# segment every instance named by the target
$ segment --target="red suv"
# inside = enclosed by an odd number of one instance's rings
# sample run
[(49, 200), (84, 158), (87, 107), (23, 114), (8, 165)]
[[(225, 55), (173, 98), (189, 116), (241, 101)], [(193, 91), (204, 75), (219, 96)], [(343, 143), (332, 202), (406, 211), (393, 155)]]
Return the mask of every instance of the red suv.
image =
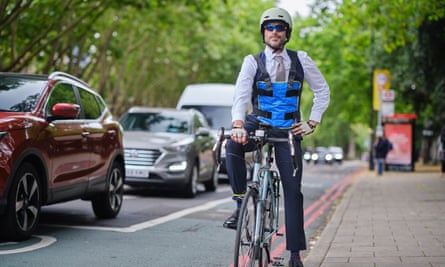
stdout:
[(55, 72), (48, 76), (24, 74), (0, 73), (0, 240), (26, 240), (32, 235), (39, 221), (41, 206), (76, 199), (91, 200), (95, 215), (100, 218), (112, 218), (117, 216), (122, 205), (124, 191), (123, 187), (125, 175), (123, 146), (122, 141), (122, 129), (119, 123), (114, 120), (103, 99), (84, 82), (77, 78), (62, 72)]

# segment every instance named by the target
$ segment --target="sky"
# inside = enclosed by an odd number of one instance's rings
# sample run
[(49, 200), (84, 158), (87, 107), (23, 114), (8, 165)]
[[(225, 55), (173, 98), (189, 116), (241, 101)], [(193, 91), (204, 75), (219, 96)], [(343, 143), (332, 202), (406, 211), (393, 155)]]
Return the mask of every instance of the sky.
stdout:
[(313, 1), (311, 0), (280, 0), (278, 7), (280, 7), (286, 9), (291, 15), (292, 16), (297, 12), (301, 14), (303, 16), (307, 16), (309, 13), (309, 9), (307, 5)]

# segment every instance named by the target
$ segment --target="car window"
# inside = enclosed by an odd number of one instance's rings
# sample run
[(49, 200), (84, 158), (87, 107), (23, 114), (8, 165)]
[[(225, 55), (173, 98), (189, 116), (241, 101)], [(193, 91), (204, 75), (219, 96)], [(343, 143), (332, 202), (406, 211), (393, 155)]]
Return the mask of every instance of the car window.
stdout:
[(148, 131), (153, 132), (159, 132), (180, 133), (189, 133), (190, 129), (187, 120), (184, 120), (184, 118), (160, 114), (153, 114), (153, 116), (147, 117), (145, 121), (145, 125)]
[(176, 133), (190, 133), (191, 129), (186, 116), (175, 116), (171, 114), (153, 113), (130, 113), (123, 117), (123, 118), (120, 122), (124, 130), (135, 131), (163, 132)]
[(206, 119), (202, 113), (196, 113), (194, 114), (194, 118), (195, 130), (196, 130), (201, 127), (209, 128), (209, 126)]
[(97, 101), (95, 95), (88, 91), (81, 88), (78, 88), (82, 106), (83, 113), (83, 117), (86, 119), (96, 119), (100, 117), (101, 113), (101, 111)]
[(29, 112), (33, 110), (39, 99), (42, 91), (45, 88), (47, 81), (39, 79), (26, 78), (14, 77), (8, 77), (0, 76), (0, 110), (4, 111), (25, 112)]
[(52, 108), (55, 104), (60, 103), (69, 103), (78, 104), (74, 89), (71, 84), (61, 83), (59, 83), (55, 85), (47, 102), (46, 111), (46, 115), (47, 113), (49, 117), (50, 116), (52, 115)]
[(97, 95), (96, 94), (96, 98), (100, 111), (101, 115), (106, 108), (106, 105), (103, 99)]

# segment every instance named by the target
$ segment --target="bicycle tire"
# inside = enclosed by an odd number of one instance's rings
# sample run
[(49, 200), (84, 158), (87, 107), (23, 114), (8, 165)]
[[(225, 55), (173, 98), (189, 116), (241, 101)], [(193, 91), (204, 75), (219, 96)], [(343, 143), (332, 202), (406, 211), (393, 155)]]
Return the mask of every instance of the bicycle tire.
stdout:
[[(278, 216), (279, 208), (279, 204), (276, 193), (277, 193), (276, 188), (278, 181), (271, 177), (272, 184), (269, 184), (266, 194), (263, 208), (262, 213), (262, 229), (261, 238), (262, 242), (261, 249), (258, 256), (260, 264), (259, 265), (260, 267), (267, 266), (271, 263), (272, 237), (265, 236), (276, 232), (277, 225), (276, 224)], [(269, 175), (274, 175), (274, 172), (269, 172)], [(273, 190), (275, 194), (271, 194)]]
[[(260, 220), (261, 220), (259, 224), (257, 224), (260, 228), (259, 244), (256, 245), (256, 253), (255, 258), (258, 263), (257, 267), (267, 267), (272, 261), (271, 253), (272, 247), (272, 234), (277, 233), (278, 229), (278, 219), (279, 205), (278, 192), (274, 191), (275, 194), (272, 194), (272, 190), (276, 190), (278, 185), (279, 181), (271, 177), (267, 178), (267, 175), (276, 175), (272, 172), (265, 173), (266, 176), (262, 179), (267, 179), (273, 183), (269, 184), (266, 191), (266, 196), (264, 196), (260, 209), (262, 210), (258, 211), (261, 215)], [(258, 204), (257, 207), (258, 210)]]
[(239, 213), (237, 228), (236, 233), (235, 245), (234, 262), (234, 267), (251, 267), (255, 266), (255, 262), (258, 255), (259, 249), (259, 244), (255, 244), (253, 239), (255, 230), (258, 193), (257, 189), (249, 188), (246, 193), (241, 207)]

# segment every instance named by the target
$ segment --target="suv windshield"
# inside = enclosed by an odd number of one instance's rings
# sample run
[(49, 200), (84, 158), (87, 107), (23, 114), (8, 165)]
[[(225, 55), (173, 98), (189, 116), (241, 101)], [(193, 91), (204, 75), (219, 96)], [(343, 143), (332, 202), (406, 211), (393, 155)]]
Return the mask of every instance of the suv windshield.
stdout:
[(120, 122), (124, 130), (133, 131), (163, 132), (176, 133), (191, 133), (191, 128), (189, 124), (189, 118), (181, 114), (165, 113), (130, 113), (122, 118)]
[(34, 109), (47, 82), (48, 81), (36, 78), (27, 78), (11, 76), (0, 75), (0, 111), (23, 112), (29, 112)]

